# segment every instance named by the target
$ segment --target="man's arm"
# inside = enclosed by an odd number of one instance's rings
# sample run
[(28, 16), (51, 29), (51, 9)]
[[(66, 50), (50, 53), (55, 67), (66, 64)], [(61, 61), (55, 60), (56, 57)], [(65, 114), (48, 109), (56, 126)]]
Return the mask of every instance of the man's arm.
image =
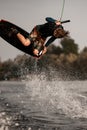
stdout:
[(47, 52), (47, 48), (56, 38), (52, 36), (46, 43), (42, 52), (42, 55), (46, 53)]
[(46, 41), (45, 47), (48, 47), (56, 38), (52, 36), (47, 42)]

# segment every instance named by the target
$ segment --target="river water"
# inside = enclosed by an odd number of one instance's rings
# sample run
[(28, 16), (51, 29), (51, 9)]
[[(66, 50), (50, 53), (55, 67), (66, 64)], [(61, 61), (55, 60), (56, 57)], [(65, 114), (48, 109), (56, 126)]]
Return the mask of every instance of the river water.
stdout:
[(63, 81), (56, 79), (55, 79), (51, 81), (46, 80), (43, 75), (40, 79), (34, 75), (29, 80), (19, 81), (9, 81), (11, 82), (6, 81), (0, 82), (0, 130), (87, 130), (87, 81)]

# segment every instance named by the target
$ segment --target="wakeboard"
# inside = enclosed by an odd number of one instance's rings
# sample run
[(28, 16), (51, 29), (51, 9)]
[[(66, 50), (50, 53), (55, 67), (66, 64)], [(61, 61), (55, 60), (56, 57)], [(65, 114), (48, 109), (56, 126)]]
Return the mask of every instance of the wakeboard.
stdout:
[(10, 22), (5, 20), (1, 20), (0, 23), (0, 34), (1, 38), (3, 38), (6, 42), (7, 40), (7, 43), (11, 44), (11, 45), (20, 50), (23, 51), (23, 52), (35, 57), (39, 57), (40, 56), (35, 56), (33, 53), (33, 44), (30, 44), (30, 46), (24, 46), (17, 37), (18, 36), (12, 35), (10, 36), (8, 35), (11, 30), (11, 28), (16, 28), (25, 38), (29, 36), (29, 33), (20, 27)]

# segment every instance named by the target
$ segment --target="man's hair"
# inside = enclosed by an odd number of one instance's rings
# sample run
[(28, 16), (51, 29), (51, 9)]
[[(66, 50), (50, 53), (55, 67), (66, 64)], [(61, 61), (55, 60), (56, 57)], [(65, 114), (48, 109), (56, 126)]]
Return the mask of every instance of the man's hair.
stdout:
[(65, 29), (60, 28), (56, 28), (58, 29), (55, 29), (53, 35), (57, 38), (62, 38), (68, 35), (69, 33), (70, 32), (63, 30)]

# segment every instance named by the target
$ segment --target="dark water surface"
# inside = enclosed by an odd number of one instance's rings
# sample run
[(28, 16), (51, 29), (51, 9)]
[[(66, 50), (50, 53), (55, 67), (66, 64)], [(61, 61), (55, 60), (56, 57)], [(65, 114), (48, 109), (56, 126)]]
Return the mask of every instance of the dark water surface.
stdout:
[(4, 81), (6, 82), (0, 82), (0, 130), (87, 130), (87, 81), (49, 81), (51, 82), (44, 80), (46, 79), (40, 79), (36, 78), (33, 80), (18, 82), (10, 82)]

